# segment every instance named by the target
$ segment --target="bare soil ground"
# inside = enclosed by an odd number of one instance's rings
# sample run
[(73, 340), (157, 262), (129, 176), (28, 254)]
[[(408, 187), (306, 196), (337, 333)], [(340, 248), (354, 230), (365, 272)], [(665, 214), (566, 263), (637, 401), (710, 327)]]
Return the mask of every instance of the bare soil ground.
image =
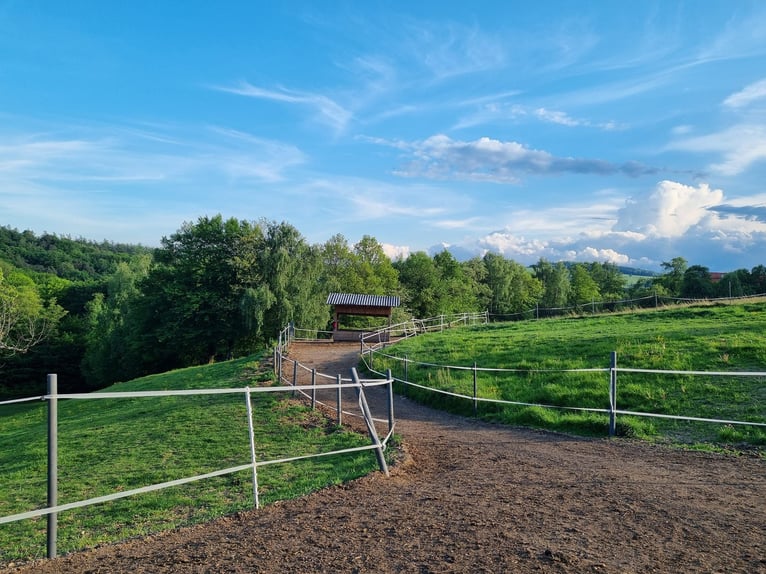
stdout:
[[(14, 573), (164, 573), (274, 573), (278, 572), (421, 573), (471, 572), (639, 573), (658, 572), (751, 573), (766, 572), (766, 461), (757, 458), (684, 451), (621, 440), (591, 439), (491, 425), (427, 409), (403, 398), (395, 399), (396, 433), (402, 437), (405, 455), (386, 478), (380, 471), (340, 487), (330, 488), (301, 499), (281, 503), (200, 525), (19, 567)], [(325, 373), (347, 375), (357, 359), (358, 345), (322, 344), (293, 346), (292, 357)], [(372, 397), (373, 416), (385, 418), (379, 398)]]

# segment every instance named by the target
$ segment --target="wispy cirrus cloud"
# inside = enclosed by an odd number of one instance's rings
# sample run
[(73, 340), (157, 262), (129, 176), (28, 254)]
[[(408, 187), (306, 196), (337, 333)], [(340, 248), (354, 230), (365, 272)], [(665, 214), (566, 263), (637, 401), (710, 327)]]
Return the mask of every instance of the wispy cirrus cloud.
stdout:
[(276, 89), (265, 89), (246, 82), (241, 82), (233, 86), (217, 86), (212, 89), (219, 91), (254, 98), (299, 105), (307, 108), (313, 111), (317, 120), (321, 123), (328, 125), (338, 132), (344, 131), (353, 117), (353, 112), (325, 95), (282, 88)]
[(762, 79), (745, 87), (744, 89), (729, 96), (724, 100), (723, 105), (733, 108), (741, 108), (749, 105), (756, 101), (766, 99), (766, 79)]
[(591, 128), (607, 131), (622, 129), (626, 126), (616, 121), (594, 121), (588, 118), (576, 117), (563, 110), (549, 107), (522, 103), (522, 97), (520, 92), (509, 92), (488, 98), (480, 98), (459, 103), (461, 107), (474, 107), (471, 111), (462, 115), (454, 125), (452, 129), (463, 129), (486, 124), (496, 125), (500, 122), (506, 122), (519, 123), (525, 121), (534, 121), (574, 128), (578, 127)]
[(739, 123), (721, 131), (704, 135), (677, 139), (669, 143), (666, 148), (670, 150), (677, 150), (701, 153), (715, 153), (721, 155), (721, 160), (710, 165), (709, 170), (725, 175), (737, 175), (743, 173), (755, 163), (766, 160), (766, 124), (755, 123)]
[(405, 33), (398, 41), (403, 51), (403, 56), (407, 61), (419, 63), (420, 67), (430, 71), (430, 80), (438, 82), (469, 74), (500, 68), (505, 64), (507, 57), (505, 43), (501, 37), (484, 31), (477, 27), (454, 22), (413, 21), (406, 22), (404, 27)]
[[(658, 169), (635, 162), (614, 163), (599, 159), (559, 157), (542, 150), (531, 149), (518, 142), (497, 140), (485, 137), (472, 141), (459, 141), (440, 134), (421, 141), (408, 143), (407, 148), (413, 157), (404, 166), (396, 170), (394, 174), (406, 177), (423, 177), (431, 179), (448, 179), (511, 183), (518, 183), (523, 175), (554, 175), (563, 173), (601, 175), (625, 175), (631, 177), (656, 174)], [(402, 150), (402, 142), (396, 142), (395, 146)]]

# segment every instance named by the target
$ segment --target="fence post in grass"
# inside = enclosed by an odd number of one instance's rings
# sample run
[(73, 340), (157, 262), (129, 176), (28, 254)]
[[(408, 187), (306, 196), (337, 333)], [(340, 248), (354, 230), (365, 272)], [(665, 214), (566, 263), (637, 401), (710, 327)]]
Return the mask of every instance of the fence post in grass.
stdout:
[[(408, 357), (405, 353), (404, 360), (404, 381), (409, 383), (408, 372)], [(403, 395), (406, 396), (407, 384), (406, 383), (403, 385), (402, 392), (403, 390)]]
[(611, 354), (609, 400), (610, 404), (609, 409), (609, 436), (616, 436), (616, 404), (617, 382), (617, 354), (614, 350)]
[(336, 378), (337, 384), (337, 414), (338, 426), (342, 425), (342, 390), (341, 386), (342, 382), (341, 375), (337, 374)]
[[(47, 501), (49, 508), (57, 506), (57, 421), (58, 416), (57, 401), (57, 374), (48, 374), (47, 379), (48, 395), (48, 485)], [(50, 513), (47, 517), (47, 558), (55, 558), (57, 553), (57, 513)]]
[(381, 442), (377, 434), (362, 385), (355, 367), (351, 369), (353, 382), (354, 382), (366, 425), (372, 441), (375, 446), (376, 457), (381, 471), (387, 476), (389, 476), (388, 468), (385, 459)]
[(313, 411), (316, 406), (316, 368), (312, 368), (311, 379), (312, 390), (311, 407)]
[(473, 405), (474, 417), (477, 417), (477, 403), (478, 405), (477, 396), (477, 364), (478, 363), (474, 362), (473, 371)]
[(393, 378), (391, 369), (387, 369), (386, 375), (388, 380), (388, 418), (389, 432), (393, 431), (394, 423), (394, 407), (393, 384)]
[(293, 370), (292, 385), (294, 388), (292, 392), (292, 397), (296, 396), (295, 386), (296, 388), (297, 383), (298, 365), (298, 361), (294, 359), (293, 364)]
[(245, 395), (248, 420), (248, 424), (250, 445), (250, 451), (252, 464), (253, 484), (254, 505), (257, 510), (259, 507), (258, 485), (257, 472), (257, 464), (255, 448), (253, 414), (251, 400), (251, 392), (249, 387), (246, 387), (246, 391)]

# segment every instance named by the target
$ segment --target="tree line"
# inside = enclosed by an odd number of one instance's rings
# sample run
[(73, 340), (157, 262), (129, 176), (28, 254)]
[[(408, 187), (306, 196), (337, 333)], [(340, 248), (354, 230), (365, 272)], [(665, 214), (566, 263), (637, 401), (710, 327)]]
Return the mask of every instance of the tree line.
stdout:
[(88, 390), (147, 374), (244, 355), (270, 342), (289, 321), (308, 329), (324, 330), (330, 327), (331, 311), (325, 302), (329, 292), (399, 295), (402, 300), (397, 319), (486, 310), (494, 320), (517, 318), (531, 309), (586, 309), (597, 301), (618, 301), (649, 296), (702, 298), (751, 295), (766, 292), (766, 267), (731, 271), (715, 282), (709, 270), (678, 257), (663, 263), (663, 274), (630, 282), (615, 264), (550, 262), (542, 258), (529, 268), (494, 252), (460, 262), (446, 250), (432, 256), (420, 251), (391, 262), (376, 239), (367, 235), (353, 246), (339, 233), (322, 244), (309, 244), (293, 225), (266, 220), (246, 221), (216, 215), (185, 223), (155, 249), (102, 242), (98, 243), (0, 228), (0, 396), (25, 396), (42, 392), (46, 373), (58, 372), (62, 391)]

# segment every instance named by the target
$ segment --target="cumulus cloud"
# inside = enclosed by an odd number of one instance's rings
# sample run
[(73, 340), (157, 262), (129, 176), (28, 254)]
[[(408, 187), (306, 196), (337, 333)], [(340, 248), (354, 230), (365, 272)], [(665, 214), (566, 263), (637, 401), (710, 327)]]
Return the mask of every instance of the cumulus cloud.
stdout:
[[(570, 206), (558, 206), (533, 212), (515, 211), (508, 219), (517, 222), (471, 241), (446, 247), (457, 257), (464, 259), (491, 251), (528, 265), (543, 257), (552, 261), (598, 261), (658, 270), (661, 263), (680, 255), (695, 264), (705, 265), (715, 270), (728, 270), (753, 266), (753, 253), (766, 253), (766, 195), (734, 199), (726, 199), (723, 191), (704, 184), (694, 186), (668, 180), (657, 183), (653, 188), (626, 201), (620, 209), (609, 202), (587, 209)], [(595, 218), (601, 212), (601, 225), (595, 226), (584, 223)]]
[(502, 141), (485, 137), (472, 141), (461, 141), (439, 134), (420, 142), (411, 143), (409, 147), (415, 158), (395, 174), (403, 176), (513, 183), (517, 183), (522, 175), (552, 175), (566, 173), (604, 175), (622, 174), (632, 177), (657, 173), (657, 169), (635, 162), (617, 164), (602, 160), (583, 158), (557, 157), (545, 151), (531, 149), (516, 141)]
[(493, 252), (526, 265), (532, 264), (543, 258), (553, 261), (559, 260), (589, 262), (597, 261), (613, 263), (619, 265), (634, 264), (635, 260), (628, 254), (609, 247), (595, 246), (588, 245), (584, 238), (577, 240), (562, 239), (542, 240), (517, 235), (508, 230), (493, 232), (469, 244), (444, 246), (457, 258), (466, 259), (472, 256), (482, 256), (488, 252)]
[(629, 199), (625, 207), (618, 212), (618, 220), (613, 229), (619, 231), (637, 231), (650, 236), (665, 237), (679, 237), (685, 234), (691, 226), (703, 224), (704, 220), (714, 217), (709, 209), (721, 203), (723, 199), (723, 191), (710, 188), (706, 183), (696, 187), (666, 180), (660, 182), (651, 192), (641, 197)]
[(405, 259), (409, 256), (410, 252), (410, 248), (407, 246), (401, 246), (385, 243), (381, 243), (381, 246), (386, 256), (393, 261), (399, 259)]

